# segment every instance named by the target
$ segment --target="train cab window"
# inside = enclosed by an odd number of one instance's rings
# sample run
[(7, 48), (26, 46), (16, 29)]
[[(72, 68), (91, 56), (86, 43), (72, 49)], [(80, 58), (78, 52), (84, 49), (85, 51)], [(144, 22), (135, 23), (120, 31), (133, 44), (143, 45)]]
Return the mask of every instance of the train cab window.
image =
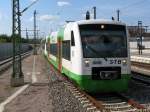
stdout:
[(120, 25), (106, 24), (105, 25), (99, 24), (89, 24), (87, 25), (81, 25), (79, 26), (80, 30), (81, 40), (82, 41), (83, 55), (84, 58), (102, 58), (109, 57), (107, 58), (122, 57), (126, 57), (128, 56), (127, 42), (126, 27), (124, 25)]
[(71, 46), (75, 46), (74, 36), (74, 32), (72, 30), (71, 32)]

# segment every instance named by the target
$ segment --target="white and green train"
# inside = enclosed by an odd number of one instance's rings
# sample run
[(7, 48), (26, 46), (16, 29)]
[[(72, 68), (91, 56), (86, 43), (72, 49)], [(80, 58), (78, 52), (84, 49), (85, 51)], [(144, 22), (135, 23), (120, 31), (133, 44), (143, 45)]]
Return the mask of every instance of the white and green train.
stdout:
[(130, 61), (129, 46), (127, 29), (125, 24), (120, 22), (107, 20), (82, 20), (80, 21), (72, 22), (68, 23), (62, 28), (57, 32), (52, 32), (50, 36), (46, 38), (45, 49), (45, 54), (49, 62), (60, 72), (68, 77), (75, 82), (82, 89), (89, 92), (120, 92), (128, 90), (128, 83), (130, 79), (130, 73), (131, 75), (130, 66)]

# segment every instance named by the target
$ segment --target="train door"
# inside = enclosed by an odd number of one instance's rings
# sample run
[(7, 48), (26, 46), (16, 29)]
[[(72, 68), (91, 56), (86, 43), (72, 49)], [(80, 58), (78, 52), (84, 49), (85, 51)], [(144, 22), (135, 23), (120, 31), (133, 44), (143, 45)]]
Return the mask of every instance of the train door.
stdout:
[(61, 48), (62, 44), (61, 38), (58, 38), (58, 69), (61, 73), (62, 67), (62, 46)]

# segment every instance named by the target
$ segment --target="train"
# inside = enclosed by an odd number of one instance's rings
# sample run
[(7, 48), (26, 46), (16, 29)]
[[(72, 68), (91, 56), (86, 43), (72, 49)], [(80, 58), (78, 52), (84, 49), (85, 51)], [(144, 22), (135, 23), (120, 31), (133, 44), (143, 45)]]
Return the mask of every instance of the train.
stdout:
[(81, 89), (85, 91), (94, 93), (101, 92), (123, 92), (128, 90), (128, 85), (131, 78), (130, 54), (129, 47), (128, 33), (127, 28), (125, 23), (119, 21), (109, 20), (93, 19), (88, 20), (83, 20), (65, 23), (67, 24), (61, 28), (57, 31), (52, 33), (45, 39), (43, 47), (46, 58), (59, 72), (66, 76), (78, 85)]

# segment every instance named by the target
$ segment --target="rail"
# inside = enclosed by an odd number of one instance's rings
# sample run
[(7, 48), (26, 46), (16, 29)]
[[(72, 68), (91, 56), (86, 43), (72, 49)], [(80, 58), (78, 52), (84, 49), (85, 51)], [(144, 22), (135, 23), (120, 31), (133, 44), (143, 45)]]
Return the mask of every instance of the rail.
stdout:
[[(121, 94), (118, 93), (114, 96), (117, 97), (117, 101), (119, 98), (119, 101), (117, 102), (112, 102), (109, 100), (110, 102), (109, 103), (102, 100), (99, 100), (99, 97), (98, 98), (94, 98), (96, 97), (92, 95), (83, 91), (77, 87), (75, 83), (69, 80), (66, 76), (62, 75), (61, 74), (60, 72), (56, 71), (56, 70), (53, 65), (50, 64), (51, 71), (57, 76), (59, 76), (65, 80), (64, 83), (64, 84), (70, 91), (75, 97), (76, 98), (80, 101), (84, 108), (86, 108), (87, 112), (90, 111), (88, 112), (94, 111), (101, 112), (99, 111), (113, 112), (111, 111), (115, 112), (130, 111), (150, 111), (149, 109), (148, 109), (144, 106), (135, 101), (134, 100), (127, 97)], [(98, 95), (100, 96), (102, 95)]]
[[(1, 66), (7, 63), (12, 61), (13, 60), (12, 56), (11, 58), (9, 58), (5, 60), (0, 62), (0, 66)], [(28, 54), (32, 51), (27, 51), (29, 52), (26, 52), (20, 55), (23, 56), (24, 59), (24, 56), (30, 55)]]
[[(0, 73), (4, 72), (5, 71), (10, 67), (11, 67), (13, 59), (12, 57), (10, 58), (9, 58), (5, 60), (0, 62)], [(23, 59), (28, 56), (29, 56), (32, 51), (29, 51), (21, 54), (22, 58)]]
[(134, 80), (145, 84), (150, 85), (150, 72), (149, 67), (150, 69), (150, 64), (137, 62), (132, 62), (131, 71), (133, 81)]

